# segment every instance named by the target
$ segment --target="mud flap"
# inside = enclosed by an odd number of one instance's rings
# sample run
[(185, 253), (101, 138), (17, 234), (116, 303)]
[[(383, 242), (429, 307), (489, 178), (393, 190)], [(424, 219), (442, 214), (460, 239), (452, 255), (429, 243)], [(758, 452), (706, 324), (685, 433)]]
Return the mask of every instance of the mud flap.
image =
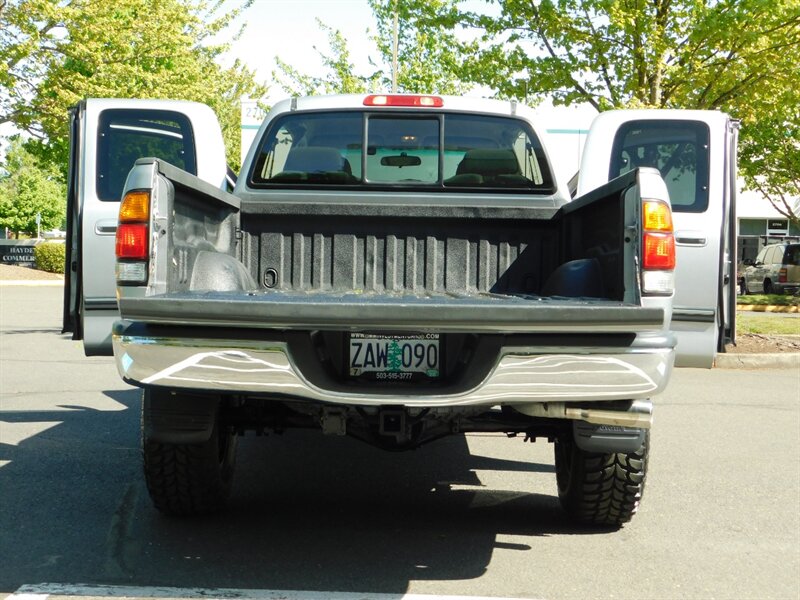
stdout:
[[(593, 424), (577, 419), (573, 424), (573, 434), (576, 445), (583, 451), (597, 453), (630, 453), (638, 451), (644, 442), (647, 429), (605, 424)], [(652, 402), (648, 400), (638, 400), (631, 403), (625, 412), (652, 415)]]
[(644, 429), (623, 427), (611, 425), (596, 425), (581, 421), (573, 421), (573, 428), (574, 439), (578, 447), (582, 450), (595, 453), (630, 453), (639, 450), (644, 441), (646, 430)]
[(143, 396), (142, 426), (146, 438), (154, 442), (176, 444), (201, 444), (210, 439), (219, 408), (219, 398), (215, 396), (177, 394), (171, 393), (167, 390), (153, 389), (145, 389)]

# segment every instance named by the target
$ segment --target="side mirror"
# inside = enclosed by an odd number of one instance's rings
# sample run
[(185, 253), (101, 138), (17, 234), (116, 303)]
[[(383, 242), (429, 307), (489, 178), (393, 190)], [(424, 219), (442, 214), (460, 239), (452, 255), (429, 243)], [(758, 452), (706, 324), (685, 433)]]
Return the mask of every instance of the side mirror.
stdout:
[(753, 259), (749, 258), (745, 258), (743, 261), (743, 265), (746, 266), (754, 266), (755, 263)]

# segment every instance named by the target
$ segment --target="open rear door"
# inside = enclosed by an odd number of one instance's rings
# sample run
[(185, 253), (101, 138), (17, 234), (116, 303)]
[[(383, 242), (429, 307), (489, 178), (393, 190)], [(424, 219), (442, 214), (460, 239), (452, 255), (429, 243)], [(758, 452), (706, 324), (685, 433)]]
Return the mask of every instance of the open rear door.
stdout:
[(83, 339), (80, 296), (81, 274), (79, 270), (81, 266), (80, 253), (80, 204), (78, 200), (80, 183), (79, 178), (80, 159), (82, 143), (81, 137), (82, 127), (82, 121), (85, 111), (85, 102), (81, 102), (76, 106), (70, 109), (69, 118), (70, 145), (67, 184), (66, 258), (65, 263), (65, 276), (63, 318), (62, 333), (72, 332), (74, 341)]
[[(211, 108), (197, 103), (176, 101), (89, 99), (78, 104), (70, 113), (70, 158), (68, 181), (66, 281), (64, 291), (63, 331), (73, 333), (73, 339), (83, 340), (86, 355), (111, 355), (111, 326), (119, 317), (116, 296), (115, 271), (115, 240), (119, 205), (128, 173), (137, 159), (145, 157), (160, 158), (224, 190), (227, 184), (224, 145), (218, 121)], [(201, 138), (204, 142), (200, 149), (196, 142)]]
[(673, 210), (677, 256), (675, 291), (671, 328), (678, 336), (676, 366), (712, 367), (716, 351), (724, 350), (724, 343), (732, 340), (735, 329), (735, 276), (736, 222), (734, 209), (736, 172), (735, 168), (736, 124), (724, 113), (711, 111), (647, 110), (643, 111), (612, 111), (599, 115), (592, 126), (585, 147), (578, 184), (578, 196), (631, 169), (642, 166), (658, 168), (667, 186)]
[(725, 204), (724, 213), (727, 218), (727, 222), (723, 224), (723, 234), (724, 244), (720, 259), (720, 304), (718, 325), (719, 329), (717, 351), (725, 352), (725, 344), (736, 342), (736, 335), (737, 270), (738, 260), (737, 252), (738, 230), (738, 221), (736, 208), (737, 186), (737, 166), (739, 121), (729, 119), (728, 126), (727, 150), (725, 160), (727, 185), (724, 198)]

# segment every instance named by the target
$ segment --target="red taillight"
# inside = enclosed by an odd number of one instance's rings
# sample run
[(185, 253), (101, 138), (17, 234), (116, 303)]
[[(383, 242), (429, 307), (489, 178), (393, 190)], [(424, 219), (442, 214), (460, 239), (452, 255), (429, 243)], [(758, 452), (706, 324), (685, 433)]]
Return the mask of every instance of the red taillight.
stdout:
[(643, 269), (648, 270), (674, 270), (676, 253), (671, 210), (668, 204), (660, 201), (646, 199), (643, 203)]
[(788, 279), (788, 272), (787, 268), (782, 268), (779, 270), (778, 281), (780, 283), (787, 283)]
[(647, 270), (673, 270), (675, 267), (675, 241), (672, 233), (663, 233), (645, 232), (643, 242), (643, 267)]
[(642, 202), (642, 258), (641, 287), (643, 295), (671, 295), (674, 291), (674, 270), (676, 262), (676, 251), (671, 208), (667, 202), (647, 199)]
[(116, 234), (116, 275), (117, 283), (121, 285), (143, 285), (147, 284), (150, 249), (149, 223), (150, 215), (150, 191), (131, 191), (126, 194), (121, 202), (119, 216), (119, 223)]
[(143, 260), (148, 258), (149, 250), (149, 246), (148, 225), (139, 223), (119, 224), (116, 235), (116, 255), (118, 259), (138, 259)]
[(377, 95), (373, 94), (366, 97), (362, 103), (366, 106), (393, 107), (433, 107), (431, 108), (443, 107), (444, 103), (442, 98), (437, 96), (419, 95), (396, 95), (392, 94), (388, 95)]

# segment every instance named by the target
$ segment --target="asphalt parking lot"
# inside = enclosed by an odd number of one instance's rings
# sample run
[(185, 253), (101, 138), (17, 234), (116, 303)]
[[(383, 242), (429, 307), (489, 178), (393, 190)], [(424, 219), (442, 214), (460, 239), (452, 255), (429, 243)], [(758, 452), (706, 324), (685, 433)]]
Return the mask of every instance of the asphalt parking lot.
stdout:
[(128, 591), (178, 587), (190, 597), (209, 595), (207, 589), (318, 591), (321, 598), (348, 591), (366, 599), (376, 594), (537, 598), (800, 598), (800, 373), (794, 369), (678, 369), (666, 393), (658, 398), (648, 481), (640, 513), (623, 529), (608, 533), (570, 525), (557, 504), (551, 445), (491, 436), (453, 437), (409, 453), (385, 454), (347, 438), (331, 438), (306, 432), (242, 440), (233, 497), (228, 513), (203, 519), (165, 519), (152, 508), (139, 471), (139, 393), (120, 381), (110, 358), (85, 358), (78, 344), (60, 334), (60, 288), (1, 287), (0, 292), (0, 597), (27, 585), (62, 584), (74, 591), (78, 584), (127, 586)]

